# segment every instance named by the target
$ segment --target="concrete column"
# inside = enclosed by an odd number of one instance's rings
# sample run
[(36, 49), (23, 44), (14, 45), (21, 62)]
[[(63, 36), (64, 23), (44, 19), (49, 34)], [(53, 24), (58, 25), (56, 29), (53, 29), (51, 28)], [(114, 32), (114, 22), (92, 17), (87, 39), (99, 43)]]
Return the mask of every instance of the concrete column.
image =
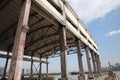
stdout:
[(26, 70), (22, 69), (22, 73), (24, 76), (25, 72), (25, 71)]
[(82, 56), (81, 47), (80, 40), (77, 40), (77, 45), (76, 43), (77, 47), (77, 53), (78, 59), (78, 63), (79, 67), (78, 65), (79, 69), (79, 73), (78, 80), (85, 80), (84, 72), (83, 69)]
[(100, 75), (99, 64), (97, 54), (95, 54), (95, 57), (97, 69), (98, 77)]
[(95, 53), (94, 55), (95, 56), (95, 60), (96, 72), (96, 76), (94, 77), (98, 77), (99, 76), (98, 71), (98, 67), (96, 57)]
[(61, 76), (62, 80), (67, 80), (67, 63), (66, 59), (67, 55), (67, 49), (66, 36), (66, 29), (65, 31), (66, 28), (62, 26), (60, 26), (60, 45), (61, 57), (60, 56), (61, 60), (61, 72), (62, 72)]
[(9, 51), (8, 49), (6, 61), (4, 69), (3, 75), (1, 79), (1, 80), (5, 80), (6, 78), (5, 79), (7, 67), (8, 66), (9, 56)]
[(85, 47), (86, 56), (88, 68), (88, 79), (93, 79), (93, 76), (91, 68), (90, 58), (89, 55), (89, 51), (88, 47)]
[(31, 57), (32, 62), (31, 60), (31, 65), (30, 69), (31, 73), (30, 74), (30, 78), (33, 78), (33, 54)]
[[(41, 62), (40, 63), (39, 74), (40, 79), (42, 77), (41, 72), (42, 74), (42, 62)], [(41, 60), (41, 58), (40, 56), (40, 62)]]
[(22, 65), (23, 57), (25, 42), (26, 38), (26, 34), (29, 28), (28, 27), (28, 21), (30, 9), (31, 4), (31, 0), (23, 0), (23, 4), (21, 8), (20, 15), (17, 28), (15, 39), (13, 47), (12, 56), (10, 68), (9, 73), (8, 80), (21, 80)]
[[(48, 64), (47, 62), (46, 65), (46, 77), (48, 80)], [(48, 58), (47, 56), (46, 60), (48, 63)]]
[(100, 59), (98, 54), (97, 56), (99, 68), (99, 72), (100, 76), (102, 75), (101, 72), (101, 64)]
[(21, 80), (24, 80), (24, 76), (25, 72), (24, 74), (24, 69), (22, 69), (22, 75), (21, 73), (22, 77)]
[(96, 65), (95, 60), (95, 54), (92, 50), (91, 53), (91, 54), (93, 66), (93, 72), (95, 77), (97, 77)]

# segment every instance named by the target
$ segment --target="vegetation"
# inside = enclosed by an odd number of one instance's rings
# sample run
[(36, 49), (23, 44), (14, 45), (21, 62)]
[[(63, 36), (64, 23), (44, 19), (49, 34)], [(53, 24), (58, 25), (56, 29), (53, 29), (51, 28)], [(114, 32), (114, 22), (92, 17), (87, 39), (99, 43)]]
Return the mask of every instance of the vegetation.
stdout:
[(111, 69), (114, 71), (120, 71), (120, 63), (115, 63), (115, 65), (111, 65)]

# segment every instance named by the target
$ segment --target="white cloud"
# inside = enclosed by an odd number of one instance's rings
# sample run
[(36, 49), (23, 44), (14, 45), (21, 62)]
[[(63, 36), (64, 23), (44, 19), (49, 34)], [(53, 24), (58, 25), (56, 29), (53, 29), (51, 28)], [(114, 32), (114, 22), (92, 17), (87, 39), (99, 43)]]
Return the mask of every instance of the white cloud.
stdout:
[(67, 0), (74, 9), (78, 14), (82, 20), (86, 23), (90, 22), (96, 19), (104, 17), (106, 14), (118, 8), (119, 6), (120, 8), (120, 0)]
[(118, 30), (111, 31), (106, 34), (106, 36), (114, 36), (112, 35), (120, 34), (120, 29)]

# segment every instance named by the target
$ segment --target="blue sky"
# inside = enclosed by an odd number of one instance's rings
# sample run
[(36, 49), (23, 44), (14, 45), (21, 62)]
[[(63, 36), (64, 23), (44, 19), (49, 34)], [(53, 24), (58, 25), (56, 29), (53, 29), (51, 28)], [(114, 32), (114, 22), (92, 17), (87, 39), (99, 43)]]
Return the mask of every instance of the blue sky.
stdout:
[[(108, 66), (108, 62), (110, 61), (112, 65), (113, 64), (117, 62), (120, 62), (120, 0), (67, 0), (75, 11), (79, 16), (85, 24), (90, 32), (97, 42), (98, 44), (100, 54), (100, 58), (102, 63), (102, 66)], [(66, 57), (68, 58), (67, 61), (68, 71), (77, 71), (78, 69), (77, 55), (76, 54)], [(50, 62), (49, 69), (50, 72), (56, 72), (60, 71), (60, 58), (58, 57), (53, 59), (49, 59)], [(85, 53), (83, 53), (83, 58), (84, 70), (87, 70), (86, 60)], [(26, 68), (30, 68), (30, 63), (26, 62), (25, 61), (23, 67)], [(45, 65), (43, 65), (43, 72), (45, 72)], [(0, 62), (0, 66), (1, 66), (2, 62)], [(5, 60), (2, 61), (4, 62)], [(37, 65), (39, 64), (34, 64)], [(25, 66), (27, 65), (28, 67)]]
[(116, 9), (109, 13), (105, 16), (102, 18), (97, 19), (87, 24), (86, 24), (89, 30), (92, 34), (98, 43), (99, 48), (100, 56), (102, 63), (103, 67), (104, 65), (105, 67), (108, 62), (109, 61), (113, 64), (117, 62), (120, 62), (120, 42), (119, 44), (120, 38), (120, 21), (119, 23), (120, 19), (120, 7)]
[(106, 66), (108, 65), (108, 61), (110, 61), (112, 65), (113, 64), (117, 62), (120, 62), (120, 21), (119, 23), (120, 19), (120, 0), (68, 0), (68, 1), (74, 10), (75, 10), (82, 20), (87, 27), (90, 32), (97, 42), (98, 44), (102, 66)]
[[(111, 63), (112, 64), (116, 64), (114, 63), (120, 62), (120, 0), (68, 0), (68, 1), (72, 7), (79, 16), (87, 27), (90, 32), (97, 42), (98, 44), (100, 56), (101, 62), (103, 67), (109, 66), (108, 65), (109, 60)], [(77, 55), (75, 54), (67, 57), (67, 61), (68, 71), (77, 71), (78, 69)], [(51, 65), (50, 64), (51, 71), (59, 71), (60, 67), (60, 62), (59, 58), (55, 58), (57, 59), (50, 59)], [(83, 53), (83, 60), (84, 68), (85, 72), (87, 70), (86, 57), (85, 53)], [(56, 67), (58, 68), (55, 68)]]
[[(82, 20), (85, 24), (90, 32), (97, 42), (98, 44), (100, 56), (101, 62), (103, 67), (109, 66), (108, 65), (109, 60), (111, 63), (112, 64), (119, 62), (120, 62), (120, 0), (68, 0), (68, 1), (72, 7)], [(67, 64), (69, 68), (68, 67), (68, 71), (77, 71), (78, 69), (77, 55), (75, 54), (76, 55), (71, 55), (67, 57), (68, 64)], [(83, 54), (83, 58), (84, 70), (87, 70), (86, 57), (84, 52)], [(57, 65), (56, 65), (59, 70), (60, 68), (60, 61), (56, 61), (60, 59), (58, 58), (55, 59), (55, 61), (59, 64)], [(54, 60), (50, 60), (51, 64), (50, 67), (51, 69), (54, 68)], [(55, 71), (57, 71), (56, 68)]]

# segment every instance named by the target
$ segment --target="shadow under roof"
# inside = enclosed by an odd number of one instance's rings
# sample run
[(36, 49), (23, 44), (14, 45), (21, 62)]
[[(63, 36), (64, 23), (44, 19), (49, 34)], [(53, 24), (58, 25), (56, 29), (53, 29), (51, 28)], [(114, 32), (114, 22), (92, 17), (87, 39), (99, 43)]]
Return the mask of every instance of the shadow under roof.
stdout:
[[(56, 26), (47, 20), (42, 16), (36, 12), (32, 9), (31, 9), (30, 13), (28, 26), (30, 27), (29, 31), (28, 31), (25, 45), (25, 49), (24, 54), (29, 56), (34, 55), (32, 56), (40, 57), (40, 55), (44, 57), (47, 56), (49, 56), (59, 51), (60, 49), (60, 44), (59, 31), (59, 27)], [(0, 51), (8, 51), (12, 52), (13, 42), (14, 44), (14, 39), (16, 32), (17, 24), (19, 19), (20, 9), (22, 1), (23, 0), (4, 0), (0, 2), (1, 7), (0, 5)], [(67, 37), (67, 44), (69, 48), (75, 46), (75, 36), (73, 36), (68, 30), (66, 31)]]

